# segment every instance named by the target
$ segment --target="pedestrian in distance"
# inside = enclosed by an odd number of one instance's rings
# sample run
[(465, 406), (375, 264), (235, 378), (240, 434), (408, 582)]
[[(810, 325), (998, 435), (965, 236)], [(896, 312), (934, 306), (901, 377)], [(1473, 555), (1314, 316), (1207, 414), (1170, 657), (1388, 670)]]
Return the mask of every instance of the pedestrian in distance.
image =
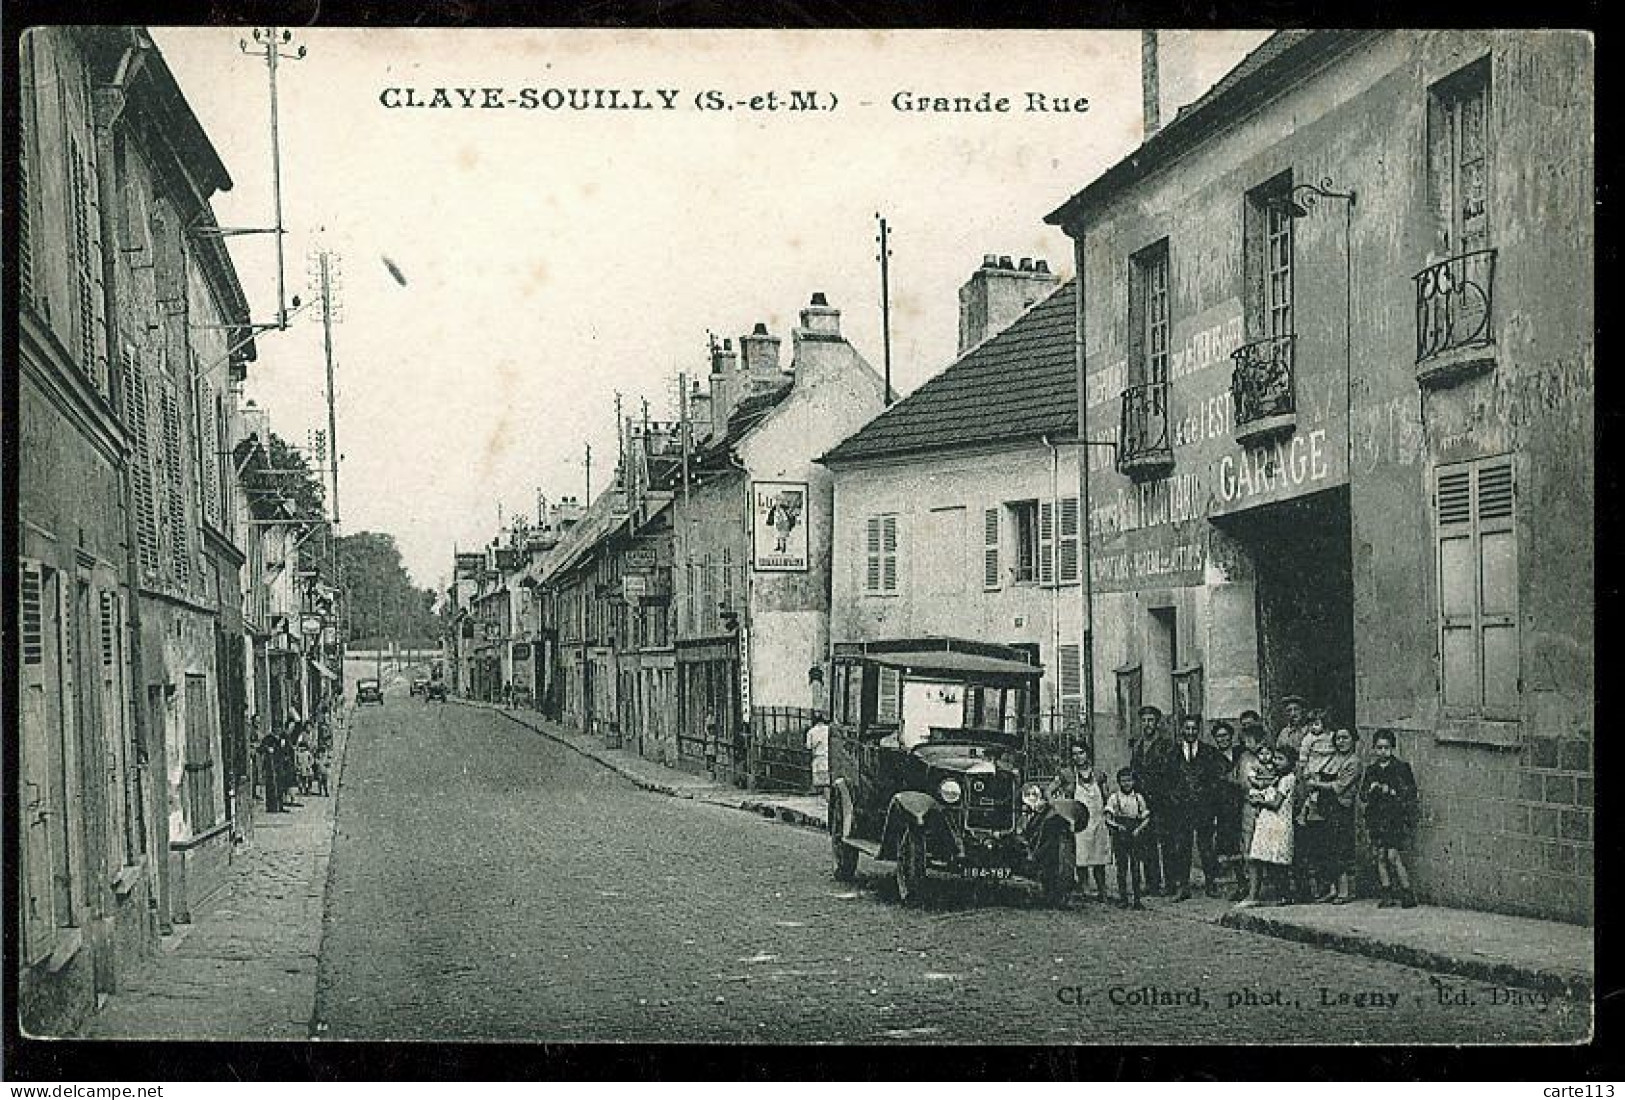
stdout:
[(1379, 729), (1373, 739), (1374, 762), (1365, 770), (1359, 797), (1365, 806), (1366, 830), (1376, 865), (1381, 893), (1378, 907), (1389, 908), (1396, 906), (1411, 908), (1417, 904), (1402, 851), (1408, 846), (1419, 802), (1416, 782), (1410, 765), (1396, 756), (1397, 738), (1392, 729)]
[(1314, 900), (1319, 903), (1345, 904), (1353, 899), (1353, 872), (1355, 837), (1355, 804), (1361, 767), (1356, 749), (1358, 737), (1351, 729), (1337, 729), (1332, 735), (1334, 751), (1306, 781), (1309, 791), (1304, 804), (1304, 812), (1316, 821), (1317, 836), (1315, 876), (1323, 890)]
[(313, 773), (316, 792), (322, 796), (328, 796), (330, 789), (331, 745), (318, 745), (314, 755), (313, 764)]
[(296, 737), (302, 725), (297, 720), (290, 724), (289, 729), (279, 736), (277, 746), (277, 775), (282, 791), (282, 801), (285, 808), (298, 808), (303, 804), (295, 800), (293, 796), (297, 788), (297, 781), (294, 757), (294, 745)]
[(1205, 894), (1216, 897), (1218, 871), (1214, 845), (1217, 810), (1229, 763), (1214, 748), (1201, 740), (1201, 718), (1196, 714), (1181, 715), (1179, 740), (1164, 756), (1161, 771), (1166, 785), (1157, 801), (1161, 824), (1157, 830), (1162, 840), (1165, 880), (1175, 903), (1189, 899), (1193, 846), (1202, 866)]
[(261, 738), (256, 746), (259, 777), (263, 788), (267, 813), (284, 813), (278, 762), (278, 735), (268, 730)]
[(1068, 798), (1079, 802), (1088, 813), (1087, 824), (1075, 837), (1075, 863), (1080, 887), (1086, 891), (1089, 878), (1094, 882), (1096, 899), (1101, 902), (1107, 901), (1106, 867), (1113, 861), (1111, 837), (1105, 821), (1105, 807), (1109, 797), (1106, 773), (1094, 767), (1089, 743), (1080, 741), (1072, 744), (1069, 761), (1048, 792), (1050, 798)]
[(296, 777), (301, 795), (311, 795), (314, 785), (314, 753), (306, 737), (301, 735), (294, 746), (294, 753)]
[(1116, 864), (1119, 904), (1127, 908), (1144, 909), (1141, 897), (1145, 866), (1143, 855), (1146, 833), (1152, 822), (1152, 809), (1143, 795), (1137, 789), (1137, 778), (1132, 768), (1123, 768), (1117, 773), (1118, 789), (1106, 801), (1104, 817), (1110, 835), (1114, 859)]
[(815, 712), (813, 724), (809, 726), (805, 734), (805, 746), (810, 752), (810, 761), (812, 785), (815, 792), (822, 794), (829, 787), (829, 743), (830, 727), (822, 714)]
[[(1129, 766), (1135, 773), (1137, 790), (1152, 811), (1159, 811), (1166, 780), (1162, 772), (1171, 746), (1163, 734), (1162, 713), (1158, 707), (1148, 704), (1139, 708), (1139, 737), (1131, 741)], [(1161, 820), (1156, 816), (1142, 839), (1146, 878), (1146, 895), (1160, 896), (1164, 890), (1164, 880)]]
[(1296, 784), (1297, 755), (1291, 745), (1261, 750), (1260, 763), (1266, 770), (1259, 775), (1262, 783), (1249, 792), (1248, 799), (1258, 808), (1249, 854), (1250, 893), (1237, 907), (1251, 907), (1264, 903), (1266, 891), (1272, 888), (1281, 901), (1287, 900), (1289, 889), (1289, 875), (1294, 856), (1295, 820), (1293, 791)]

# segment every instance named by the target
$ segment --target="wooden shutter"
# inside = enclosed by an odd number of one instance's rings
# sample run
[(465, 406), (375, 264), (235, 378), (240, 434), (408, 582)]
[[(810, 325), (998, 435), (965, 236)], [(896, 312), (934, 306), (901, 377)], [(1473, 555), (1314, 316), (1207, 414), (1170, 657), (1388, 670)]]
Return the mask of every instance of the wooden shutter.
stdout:
[(170, 534), (171, 564), (176, 584), (183, 588), (190, 586), (191, 558), (185, 491), (186, 481), (182, 464), (183, 450), (180, 411), (173, 384), (166, 382), (161, 389), (161, 404), (168, 527)]
[(17, 161), (17, 241), (19, 300), (24, 307), (34, 306), (36, 294), (32, 253), (33, 224), (32, 219), (32, 193), (30, 144), (33, 139), (32, 82), (31, 58), (26, 58), (20, 79), (22, 98), (21, 118)]
[(885, 592), (896, 592), (898, 587), (898, 552), (897, 517), (894, 515), (882, 517), (881, 530), (881, 590)]
[(80, 368), (104, 397), (109, 397), (106, 357), (101, 353), (100, 308), (101, 263), (99, 235), (91, 233), (95, 218), (92, 169), (78, 142), (70, 135), (66, 143), (74, 272), (73, 273), (79, 358)]
[(875, 722), (882, 724), (898, 724), (900, 717), (901, 674), (897, 669), (880, 666), (878, 670), (878, 684)]
[(1499, 458), (1440, 469), (1436, 475), (1436, 501), (1440, 670), (1442, 702), (1448, 714), (1515, 718), (1520, 691), (1517, 622), (1517, 582), (1513, 471), (1510, 458)]
[(1000, 509), (996, 507), (986, 508), (984, 515), (984, 589), (991, 590), (1000, 588), (1001, 583), (1000, 558)]
[(1037, 579), (1041, 586), (1053, 586), (1055, 582), (1056, 532), (1055, 525), (1056, 519), (1054, 502), (1050, 500), (1039, 501), (1038, 516)]
[(882, 517), (872, 516), (866, 520), (866, 566), (864, 588), (866, 593), (876, 593), (882, 591)]
[(199, 382), (195, 414), (196, 432), (201, 463), (200, 480), (202, 484), (201, 502), (206, 520), (217, 530), (222, 529), (218, 471), (219, 463), (220, 440), (216, 436), (216, 422), (214, 414), (215, 398), (213, 388), (205, 382)]
[(61, 732), (54, 728), (52, 697), (58, 686), (53, 683), (54, 654), (47, 654), (45, 610), (49, 587), (40, 563), (24, 560), (19, 563), (20, 677), (19, 720), (21, 785), (19, 789), (23, 886), (21, 921), (25, 964), (35, 963), (53, 950), (56, 932), (53, 902), (53, 818), (58, 809), (51, 801), (49, 738)]
[(1080, 579), (1080, 518), (1079, 497), (1063, 497), (1059, 502), (1057, 561), (1057, 582), (1063, 585), (1077, 584)]
[(124, 419), (131, 437), (132, 455), (130, 466), (135, 504), (139, 563), (143, 572), (150, 576), (160, 568), (158, 521), (152, 463), (152, 451), (146, 377), (139, 350), (127, 343), (122, 352), (124, 391)]

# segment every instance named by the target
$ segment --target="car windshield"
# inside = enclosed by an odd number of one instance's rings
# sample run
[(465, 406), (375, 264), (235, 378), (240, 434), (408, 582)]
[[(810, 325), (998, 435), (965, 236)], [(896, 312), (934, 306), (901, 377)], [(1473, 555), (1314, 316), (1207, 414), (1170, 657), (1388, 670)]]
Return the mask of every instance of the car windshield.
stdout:
[(968, 732), (1014, 735), (1021, 733), (1026, 712), (1026, 688), (1006, 687), (975, 683), (906, 679), (903, 686), (901, 743), (909, 748), (935, 740), (949, 740)]

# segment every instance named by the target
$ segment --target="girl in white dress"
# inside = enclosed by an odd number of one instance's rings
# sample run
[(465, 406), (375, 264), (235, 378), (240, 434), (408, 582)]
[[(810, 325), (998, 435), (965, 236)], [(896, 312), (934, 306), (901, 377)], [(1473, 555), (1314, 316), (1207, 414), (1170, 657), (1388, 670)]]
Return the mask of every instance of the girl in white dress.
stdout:
[(1088, 812), (1088, 826), (1075, 837), (1079, 885), (1086, 890), (1089, 877), (1094, 880), (1096, 900), (1106, 902), (1106, 869), (1112, 861), (1110, 836), (1106, 827), (1104, 810), (1107, 797), (1107, 781), (1104, 773), (1094, 769), (1090, 747), (1082, 742), (1072, 746), (1070, 766), (1057, 780), (1051, 797), (1069, 797), (1082, 804)]
[(1257, 811), (1249, 853), (1249, 895), (1237, 906), (1252, 907), (1261, 904), (1265, 876), (1279, 890), (1293, 861), (1294, 835), (1294, 794), (1297, 753), (1289, 745), (1272, 749), (1264, 748), (1260, 754), (1260, 765), (1273, 767), (1276, 778), (1271, 783), (1249, 790), (1247, 798)]

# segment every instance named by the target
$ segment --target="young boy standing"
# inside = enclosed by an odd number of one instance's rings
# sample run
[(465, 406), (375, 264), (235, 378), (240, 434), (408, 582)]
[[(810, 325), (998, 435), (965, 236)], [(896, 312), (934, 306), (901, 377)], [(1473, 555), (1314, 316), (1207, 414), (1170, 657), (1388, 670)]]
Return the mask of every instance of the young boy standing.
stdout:
[(1392, 729), (1379, 729), (1373, 740), (1374, 760), (1364, 773), (1359, 796), (1366, 808), (1366, 827), (1377, 869), (1382, 896), (1378, 907), (1415, 907), (1416, 901), (1401, 849), (1407, 846), (1418, 803), (1418, 794), (1413, 772), (1409, 764), (1395, 756), (1396, 736)]
[(1123, 768), (1117, 774), (1119, 790), (1111, 794), (1106, 803), (1104, 816), (1110, 835), (1116, 867), (1120, 906), (1143, 910), (1141, 896), (1144, 874), (1143, 836), (1151, 820), (1151, 812), (1144, 795), (1138, 792), (1136, 775), (1132, 768)]

